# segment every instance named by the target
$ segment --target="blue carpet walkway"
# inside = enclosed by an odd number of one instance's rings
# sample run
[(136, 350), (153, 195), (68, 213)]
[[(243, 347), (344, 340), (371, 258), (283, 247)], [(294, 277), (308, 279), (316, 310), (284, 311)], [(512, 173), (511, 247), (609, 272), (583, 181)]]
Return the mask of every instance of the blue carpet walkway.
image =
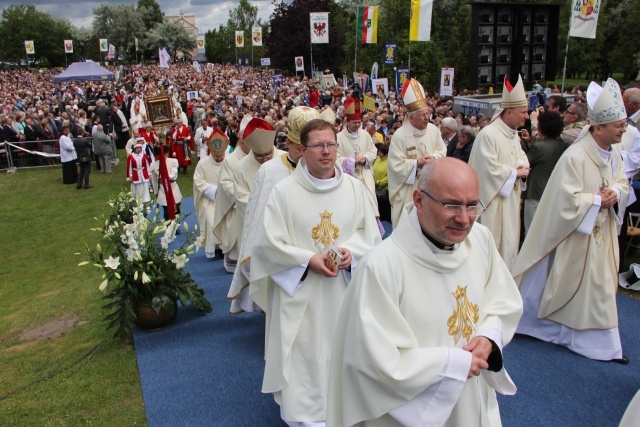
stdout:
[[(164, 330), (151, 332), (135, 329), (135, 345), (148, 423), (150, 427), (178, 426), (277, 427), (286, 425), (280, 421), (278, 408), (271, 396), (260, 393), (263, 372), (264, 315), (246, 313), (236, 316), (228, 315), (229, 304), (226, 298), (232, 276), (225, 272), (221, 259), (206, 259), (202, 250), (191, 257), (187, 266), (193, 278), (205, 291), (214, 308), (214, 313), (202, 316), (192, 307), (180, 307), (176, 321)], [(519, 389), (518, 394), (510, 397), (499, 396), (503, 425), (507, 427), (540, 426), (617, 426), (626, 407), (640, 387), (640, 345), (637, 328), (640, 323), (640, 301), (618, 295), (620, 327), (624, 351), (631, 363), (626, 366), (589, 360), (560, 347), (523, 336), (517, 336), (505, 350), (506, 366)], [(184, 212), (193, 212), (193, 198), (183, 200)], [(196, 221), (192, 215), (187, 221), (192, 227)]]

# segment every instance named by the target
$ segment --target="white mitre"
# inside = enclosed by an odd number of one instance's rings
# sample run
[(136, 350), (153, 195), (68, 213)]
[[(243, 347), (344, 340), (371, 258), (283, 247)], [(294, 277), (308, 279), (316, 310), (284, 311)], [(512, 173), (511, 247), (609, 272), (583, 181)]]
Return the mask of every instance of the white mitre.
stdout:
[(620, 88), (617, 82), (611, 78), (608, 78), (603, 88), (595, 82), (591, 82), (587, 90), (587, 98), (588, 114), (591, 125), (598, 125), (610, 123), (622, 120), (627, 118), (626, 111), (623, 102)]
[(402, 97), (404, 105), (408, 112), (414, 112), (422, 109), (427, 107), (427, 103), (426, 99), (425, 92), (422, 86), (418, 81), (413, 78), (409, 79), (411, 80), (406, 80), (402, 89)]
[(504, 78), (503, 88), (500, 108), (497, 109), (492, 118), (492, 121), (496, 119), (506, 109), (511, 108), (528, 107), (528, 103), (521, 74), (518, 75), (518, 80), (515, 86), (512, 86), (507, 77)]

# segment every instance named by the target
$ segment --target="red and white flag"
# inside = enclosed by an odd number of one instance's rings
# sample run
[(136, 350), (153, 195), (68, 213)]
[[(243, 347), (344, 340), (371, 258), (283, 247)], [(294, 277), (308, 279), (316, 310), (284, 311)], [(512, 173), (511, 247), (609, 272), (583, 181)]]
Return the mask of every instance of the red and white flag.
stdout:
[(574, 37), (587, 38), (596, 39), (596, 34), (597, 22), (601, 6), (601, 0), (572, 0), (572, 6), (569, 36)]
[(311, 39), (311, 43), (318, 44), (324, 44), (329, 43), (329, 23), (328, 18), (329, 12), (320, 12), (318, 13), (310, 13), (310, 21)]

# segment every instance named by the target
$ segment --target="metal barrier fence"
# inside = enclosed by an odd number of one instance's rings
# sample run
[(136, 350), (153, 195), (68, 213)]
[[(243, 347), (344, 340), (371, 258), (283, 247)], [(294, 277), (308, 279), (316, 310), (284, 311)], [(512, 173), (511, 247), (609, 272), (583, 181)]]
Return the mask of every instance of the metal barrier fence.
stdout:
[(43, 167), (60, 165), (59, 140), (42, 140), (39, 141), (0, 142), (0, 170), (7, 170), (17, 168), (24, 168)]
[[(56, 166), (60, 166), (60, 152), (58, 140), (43, 140), (39, 141), (0, 142), (0, 171), (17, 169)], [(117, 159), (116, 149), (113, 136), (111, 136), (111, 144), (113, 153), (112, 158)]]

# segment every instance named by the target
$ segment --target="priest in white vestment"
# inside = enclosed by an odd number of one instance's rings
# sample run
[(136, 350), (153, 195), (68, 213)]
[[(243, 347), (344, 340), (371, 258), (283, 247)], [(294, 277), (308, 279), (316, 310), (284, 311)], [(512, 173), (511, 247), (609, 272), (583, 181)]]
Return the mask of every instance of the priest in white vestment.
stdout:
[(519, 75), (517, 84), (512, 87), (505, 75), (501, 104), (491, 123), (482, 129), (476, 138), (469, 159), (469, 165), (478, 173), (481, 197), (488, 209), (478, 221), (489, 228), (494, 238), (498, 251), (509, 268), (513, 266), (517, 255), (520, 242), (520, 217), (521, 197), (526, 178), (530, 171), (528, 159), (521, 147), (517, 129), (523, 126), (528, 116), (528, 104), (521, 76)]
[(621, 155), (612, 145), (619, 142), (625, 130), (626, 115), (618, 84), (609, 78), (603, 88), (592, 81), (587, 91), (587, 102), (591, 125), (583, 130), (583, 134), (565, 152), (558, 162), (549, 180), (520, 253), (512, 271), (524, 299), (524, 314), (517, 332), (560, 345), (591, 359), (629, 362), (623, 356), (619, 333), (616, 301), (618, 256), (616, 224), (622, 222), (621, 213), (626, 205), (629, 189)]
[[(350, 97), (345, 103), (345, 124), (342, 130), (337, 134), (338, 149), (337, 160), (345, 172), (350, 173), (359, 180), (365, 187), (369, 199), (376, 217), (379, 217), (377, 200), (375, 190), (375, 180), (372, 169), (373, 164), (377, 157), (377, 150), (371, 137), (365, 130), (361, 128), (362, 120), (362, 112), (363, 106), (361, 100)], [(349, 172), (347, 168), (351, 169)]]
[(424, 165), (431, 160), (446, 157), (446, 148), (439, 129), (434, 125), (429, 123), (429, 115), (431, 110), (427, 105), (424, 89), (421, 84), (412, 78), (406, 81), (402, 91), (402, 95), (407, 114), (402, 126), (395, 132), (391, 140), (388, 157), (388, 173), (389, 195), (392, 210), (391, 214), (393, 228), (397, 226), (404, 206), (412, 200), (412, 194), (417, 185), (419, 172)]
[(207, 146), (206, 142), (211, 135), (215, 128), (209, 126), (206, 120), (202, 122), (202, 126), (198, 127), (195, 133), (194, 138), (196, 145), (197, 156), (201, 159), (206, 157)]
[(231, 302), (230, 313), (235, 315), (245, 311), (252, 312), (259, 310), (249, 295), (249, 287), (251, 254), (255, 246), (255, 235), (262, 218), (263, 211), (272, 189), (279, 182), (293, 173), (303, 153), (300, 143), (300, 133), (304, 125), (311, 120), (321, 118), (320, 114), (314, 109), (303, 105), (290, 110), (287, 118), (289, 131), (287, 135), (286, 145), (289, 151), (268, 161), (261, 166), (253, 181), (249, 198), (247, 204), (240, 247), (239, 265), (234, 274), (227, 297)]
[(225, 156), (219, 178), (214, 215), (214, 234), (220, 242), (220, 248), (224, 255), (224, 266), (226, 271), (230, 273), (234, 273), (237, 262), (239, 251), (240, 226), (237, 220), (235, 202), (235, 194), (234, 171), (241, 159), (245, 157), (250, 151), (249, 146), (242, 141), (242, 134), (247, 124), (252, 118), (250, 115), (246, 115), (241, 122), (239, 132), (239, 138), (234, 151), (230, 155)]
[(501, 425), (495, 391), (509, 396), (517, 390), (506, 371), (502, 349), (511, 341), (522, 312), (522, 302), (516, 286), (487, 228), (474, 222), (484, 208), (479, 196), (478, 180), (474, 171), (462, 161), (450, 157), (429, 162), (422, 170), (418, 186), (391, 236), (362, 259), (347, 290), (339, 316), (331, 363), (327, 417), (327, 426), (391, 427), (404, 426), (492, 427)]
[(215, 209), (215, 204), (220, 172), (222, 167), (229, 141), (226, 135), (217, 128), (216, 131), (211, 133), (205, 142), (210, 152), (206, 157), (201, 158), (197, 165), (194, 173), (193, 194), (196, 217), (200, 227), (200, 235), (204, 237), (204, 244), (205, 254), (207, 258), (215, 258), (215, 246), (220, 243), (213, 233), (213, 225)]
[(274, 144), (276, 132), (275, 128), (265, 120), (260, 118), (253, 118), (247, 125), (243, 134), (243, 140), (249, 147), (251, 152), (238, 163), (234, 170), (234, 192), (235, 206), (238, 224), (238, 247), (241, 242), (242, 232), (244, 225), (247, 207), (253, 181), (261, 166), (266, 162), (285, 153), (281, 150), (275, 148)]
[[(358, 260), (381, 239), (372, 209), (362, 185), (358, 180), (343, 173), (341, 167), (335, 164), (337, 148), (335, 132), (331, 124), (317, 118), (307, 123), (301, 134), (304, 155), (293, 174), (278, 183), (273, 189), (265, 207), (261, 224), (256, 233), (255, 247), (261, 249), (252, 252), (250, 297), (266, 312), (265, 353), (266, 362), (262, 389), (263, 393), (272, 393), (280, 408), (281, 417), (290, 426), (324, 426), (329, 364), (337, 315), (352, 271), (357, 270)], [(336, 262), (335, 269), (328, 268), (326, 264), (334, 250), (342, 255)]]

